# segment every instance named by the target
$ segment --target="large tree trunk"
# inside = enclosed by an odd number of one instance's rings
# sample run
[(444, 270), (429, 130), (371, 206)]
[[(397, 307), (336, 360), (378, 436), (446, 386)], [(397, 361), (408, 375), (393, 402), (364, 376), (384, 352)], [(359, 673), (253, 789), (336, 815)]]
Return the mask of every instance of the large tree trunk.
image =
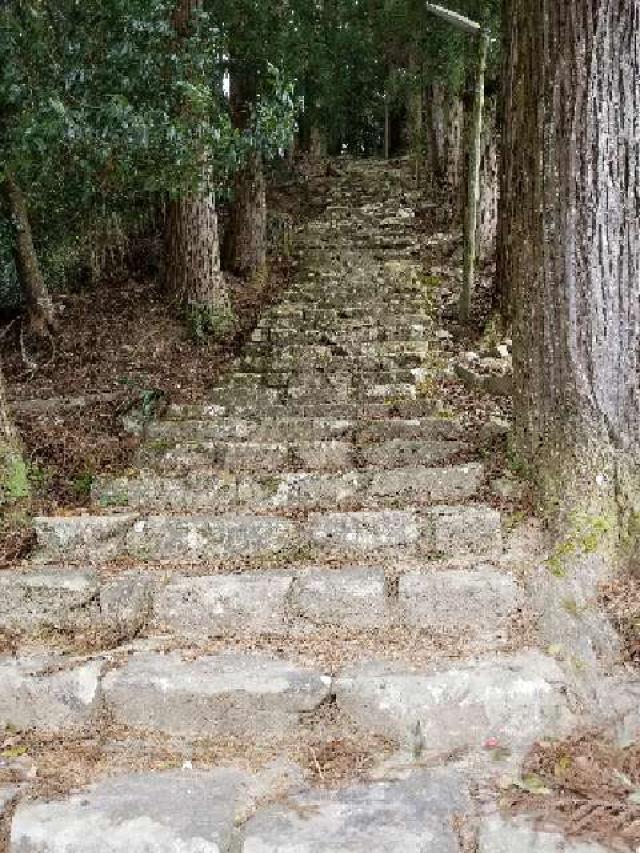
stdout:
[(630, 508), (637, 532), (638, 452), (640, 433), (640, 136), (637, 125), (640, 112), (640, 0), (575, 0), (570, 5), (549, 0), (511, 0), (512, 31), (518, 45), (513, 80), (518, 82), (512, 98), (514, 121), (509, 149), (512, 201), (510, 205), (511, 252), (509, 285), (514, 293), (515, 442), (517, 451), (536, 476), (544, 495), (560, 508), (590, 512), (624, 521), (618, 511)]
[(27, 307), (31, 330), (39, 336), (45, 336), (56, 330), (57, 324), (54, 307), (42, 274), (34, 246), (26, 199), (19, 185), (11, 175), (6, 175), (3, 186), (7, 207), (15, 232), (14, 247), (14, 258), (22, 291)]
[[(233, 197), (230, 209), (229, 225), (226, 232), (224, 256), (225, 268), (237, 275), (251, 280), (264, 275), (267, 262), (267, 218), (266, 185), (263, 169), (263, 158), (259, 149), (254, 148), (248, 155), (245, 163), (235, 176)], [(257, 91), (255, 74), (240, 68), (231, 75), (230, 99), (235, 126), (242, 132), (250, 131), (252, 109), (255, 104)]]
[(213, 193), (198, 193), (184, 196), (169, 202), (165, 230), (166, 286), (171, 299), (185, 311), (196, 337), (211, 335), (216, 338), (222, 338), (229, 333), (232, 320), (229, 298), (220, 265), (220, 248), (217, 212)]
[[(233, 317), (228, 294), (220, 265), (220, 245), (217, 213), (214, 191), (205, 189), (212, 181), (207, 177), (203, 177), (203, 189), (193, 193), (188, 193), (169, 202), (165, 230), (165, 288), (171, 300), (185, 312), (193, 333), (198, 338), (209, 335), (215, 338), (227, 337), (233, 326)], [(174, 20), (178, 37), (184, 37), (188, 32), (191, 15), (201, 4), (201, 0), (178, 0)], [(208, 176), (207, 155), (203, 151), (203, 176)]]

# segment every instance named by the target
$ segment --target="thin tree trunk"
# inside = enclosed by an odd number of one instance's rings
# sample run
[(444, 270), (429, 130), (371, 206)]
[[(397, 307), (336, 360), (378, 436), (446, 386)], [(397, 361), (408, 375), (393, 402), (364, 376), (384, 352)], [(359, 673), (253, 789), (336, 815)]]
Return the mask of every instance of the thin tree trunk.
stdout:
[(8, 212), (15, 230), (14, 255), (18, 276), (27, 307), (30, 326), (33, 332), (44, 337), (57, 329), (57, 322), (52, 301), (42, 274), (34, 246), (26, 199), (19, 185), (11, 175), (7, 175), (3, 183)]
[(575, 0), (570, 4), (541, 0), (512, 0), (511, 21), (518, 46), (513, 77), (519, 85), (512, 99), (515, 123), (510, 148), (511, 192), (518, 194), (510, 206), (511, 261), (509, 286), (514, 294), (515, 443), (518, 453), (529, 466), (551, 507), (592, 511), (626, 521), (617, 514), (622, 507), (637, 527), (640, 426), (640, 181), (640, 0)]
[[(193, 333), (198, 338), (210, 335), (215, 338), (227, 337), (233, 327), (233, 317), (226, 285), (220, 266), (220, 242), (215, 197), (211, 184), (205, 152), (202, 154), (203, 189), (172, 200), (168, 203), (165, 231), (165, 286), (170, 299), (185, 312)], [(201, 6), (201, 0), (179, 0), (174, 17), (174, 22), (179, 38), (187, 34), (192, 13)]]
[(516, 83), (515, 75), (518, 62), (516, 52), (518, 42), (513, 33), (515, 19), (511, 6), (513, 0), (503, 0), (502, 13), (502, 53), (503, 57), (502, 78), (499, 105), (499, 157), (500, 165), (495, 288), (499, 310), (506, 325), (512, 320), (512, 301), (511, 284), (513, 280), (513, 271), (511, 267), (511, 227), (515, 212), (514, 208), (518, 203), (513, 182), (513, 152), (517, 132), (516, 128), (517, 118), (514, 100)]
[(475, 83), (473, 117), (470, 142), (467, 206), (465, 220), (463, 277), (459, 308), (459, 317), (462, 324), (469, 323), (474, 283), (477, 250), (477, 225), (481, 160), (482, 126), (484, 102), (484, 81), (487, 61), (488, 37), (483, 33), (478, 36), (478, 55)]
[[(230, 209), (229, 225), (226, 231), (224, 254), (225, 267), (238, 276), (248, 279), (254, 279), (264, 276), (267, 264), (267, 215), (266, 184), (264, 176), (262, 153), (255, 147), (248, 155), (245, 163), (235, 176), (233, 197)], [(230, 97), (235, 126), (242, 132), (250, 130), (252, 111), (257, 95), (256, 79), (252, 69), (247, 70), (239, 68), (231, 76), (231, 86)]]
[(413, 169), (416, 185), (420, 186), (424, 170), (423, 157), (423, 135), (424, 131), (423, 112), (423, 94), (421, 68), (415, 57), (415, 51), (412, 51), (409, 60), (410, 87), (408, 96), (407, 113), (407, 120), (408, 124), (407, 131), (410, 155), (413, 162)]

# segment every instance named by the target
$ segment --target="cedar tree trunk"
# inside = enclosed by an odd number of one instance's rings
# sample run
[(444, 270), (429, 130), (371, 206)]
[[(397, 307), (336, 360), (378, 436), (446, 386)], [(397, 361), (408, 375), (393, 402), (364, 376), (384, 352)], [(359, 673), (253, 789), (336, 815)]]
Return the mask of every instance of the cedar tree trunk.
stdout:
[(574, 0), (570, 4), (553, 0), (510, 0), (512, 36), (516, 41), (513, 99), (514, 123), (510, 149), (511, 233), (510, 287), (514, 294), (515, 447), (522, 460), (529, 464), (552, 510), (588, 512), (615, 519), (617, 530), (637, 529), (638, 451), (640, 436), (640, 173), (640, 0)]

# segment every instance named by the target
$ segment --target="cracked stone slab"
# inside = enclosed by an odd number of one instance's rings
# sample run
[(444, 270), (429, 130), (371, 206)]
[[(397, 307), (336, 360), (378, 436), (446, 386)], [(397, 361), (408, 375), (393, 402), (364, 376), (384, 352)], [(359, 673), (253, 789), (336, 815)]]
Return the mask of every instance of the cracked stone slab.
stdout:
[(317, 568), (301, 573), (293, 583), (289, 600), (289, 613), (302, 621), (302, 627), (312, 628), (330, 626), (353, 630), (367, 630), (384, 627), (390, 619), (385, 586), (385, 574), (382, 568), (347, 567), (343, 569), (327, 569)]
[(0, 574), (0, 629), (10, 633), (32, 633), (47, 628), (62, 629), (72, 629), (83, 623), (88, 623), (96, 608), (99, 583), (96, 573), (90, 570), (68, 570), (56, 568), (25, 571), (8, 571)]
[(350, 669), (336, 679), (334, 685), (338, 706), (358, 724), (367, 730), (397, 739), (405, 746), (439, 753), (462, 747), (480, 750), (488, 737), (497, 737), (501, 743), (517, 751), (525, 748), (541, 736), (561, 736), (569, 733), (576, 720), (567, 700), (565, 679), (557, 662), (534, 649), (511, 655), (496, 655), (446, 669), (436, 667), (424, 670), (403, 669), (396, 665), (374, 662)]
[(99, 710), (100, 694), (100, 679), (105, 663), (98, 659), (86, 662), (58, 655), (38, 655), (18, 658), (6, 656), (0, 657), (0, 726), (10, 725), (20, 730), (33, 729), (53, 732), (72, 730), (83, 726), (91, 721)]
[(223, 516), (154, 516), (138, 520), (129, 531), (126, 542), (127, 553), (137, 557), (163, 560), (200, 561), (235, 556), (252, 556), (275, 553), (294, 548), (297, 541), (297, 529), (294, 523), (284, 518), (266, 517), (251, 515), (231, 514)]
[(521, 818), (507, 819), (497, 815), (491, 815), (482, 821), (479, 832), (478, 853), (610, 853), (611, 849), (598, 843), (567, 838), (557, 831), (535, 828), (532, 824)]
[(406, 780), (360, 785), (332, 792), (309, 793), (291, 798), (289, 807), (285, 805), (265, 809), (246, 823), (243, 833), (242, 853), (356, 853), (421, 853), (428, 851), (435, 853), (459, 853), (460, 846), (452, 825), (454, 815), (465, 811), (468, 805), (464, 784), (458, 775), (448, 770), (417, 772)]
[(287, 631), (286, 612), (286, 601), (294, 576), (271, 572), (252, 572), (243, 574), (224, 575), (220, 574), (200, 577), (176, 577), (157, 595), (154, 608), (154, 621), (160, 630), (168, 630), (179, 636), (195, 640), (207, 637), (218, 637), (233, 634), (283, 634)]
[(506, 638), (511, 624), (523, 602), (523, 595), (518, 585), (512, 577), (489, 566), (480, 565), (472, 569), (426, 570), (406, 573), (399, 580), (399, 609), (405, 624), (416, 630), (465, 633), (474, 640)]
[(247, 779), (246, 775), (234, 769), (219, 768), (211, 771), (182, 770), (130, 775), (108, 779), (61, 800), (23, 803), (16, 810), (10, 835), (10, 853), (152, 853), (228, 853), (235, 836), (234, 822), (237, 806)]
[(263, 655), (222, 654), (185, 661), (179, 653), (164, 654), (145, 652), (132, 655), (123, 667), (109, 672), (102, 681), (106, 706), (117, 722), (134, 728), (187, 736), (243, 735), (254, 737), (289, 731), (299, 723), (300, 714), (316, 709), (329, 696), (331, 679), (323, 674)]

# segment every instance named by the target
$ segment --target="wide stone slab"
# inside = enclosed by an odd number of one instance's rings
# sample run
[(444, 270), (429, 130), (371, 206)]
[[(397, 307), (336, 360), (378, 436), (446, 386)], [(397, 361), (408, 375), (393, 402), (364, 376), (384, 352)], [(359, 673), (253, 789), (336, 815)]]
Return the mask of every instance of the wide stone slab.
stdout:
[(297, 540), (297, 526), (288, 519), (238, 514), (230, 514), (222, 516), (151, 516), (137, 521), (130, 530), (126, 540), (126, 552), (136, 558), (165, 560), (196, 561), (237, 556), (255, 556), (272, 554), (294, 548)]
[(55, 569), (26, 571), (10, 571), (0, 573), (0, 629), (8, 633), (32, 633), (49, 628), (64, 630), (72, 629), (90, 619), (91, 606), (98, 594), (99, 582), (96, 573), (90, 570), (79, 571)]
[(508, 819), (498, 815), (492, 815), (482, 821), (479, 832), (478, 853), (610, 853), (611, 849), (598, 843), (567, 838), (560, 833), (551, 829), (538, 829), (522, 818)]
[(483, 554), (487, 556), (498, 556), (502, 550), (501, 516), (499, 512), (488, 506), (482, 505), (468, 505), (464, 506), (445, 506), (432, 509), (428, 514), (428, 534), (430, 538), (430, 547), (436, 553), (442, 555), (458, 555)]
[(294, 576), (277, 573), (252, 572), (239, 575), (213, 575), (201, 577), (175, 577), (159, 594), (155, 602), (154, 620), (160, 631), (168, 630), (179, 636), (195, 640), (232, 634), (282, 634), (287, 630), (286, 615), (287, 598)]
[(33, 522), (38, 544), (38, 558), (54, 561), (61, 558), (80, 559), (97, 562), (115, 557), (122, 551), (126, 534), (138, 517), (130, 514), (119, 514), (110, 516), (56, 516), (35, 518)]
[(535, 650), (509, 655), (498, 655), (447, 669), (412, 670), (378, 662), (370, 663), (347, 671), (336, 679), (334, 684), (338, 706), (366, 730), (397, 739), (405, 746), (445, 753), (460, 746), (481, 749), (487, 738), (495, 737), (505, 746), (520, 750), (541, 736), (560, 736), (570, 731), (575, 719), (568, 704), (563, 674), (556, 661)]
[(90, 722), (99, 710), (100, 692), (100, 678), (105, 664), (100, 660), (85, 662), (56, 655), (39, 655), (17, 658), (6, 656), (0, 657), (0, 727), (8, 725), (20, 730), (33, 729), (52, 732), (75, 730)]
[(288, 732), (298, 724), (301, 713), (314, 710), (329, 694), (331, 679), (317, 672), (262, 655), (223, 654), (185, 661), (179, 653), (163, 654), (149, 652), (133, 655), (123, 667), (109, 672), (104, 678), (103, 689), (107, 706), (117, 723), (140, 729), (194, 737), (233, 735), (253, 737)]
[(419, 538), (419, 528), (415, 511), (365, 511), (348, 513), (315, 513), (310, 515), (306, 530), (306, 534), (313, 545), (331, 551), (364, 552), (389, 549), (399, 547), (415, 546)]
[(461, 501), (468, 499), (477, 493), (484, 479), (484, 470), (482, 464), (471, 464), (444, 468), (405, 468), (394, 470), (381, 471), (373, 476), (368, 491), (372, 499), (404, 500), (410, 503), (421, 500), (434, 502)]
[(210, 771), (172, 771), (131, 775), (109, 779), (62, 800), (24, 803), (17, 808), (12, 826), (10, 840), (10, 853), (153, 853), (228, 853), (235, 835), (234, 820), (237, 804), (245, 778), (243, 774), (232, 769), (218, 769)]
[(434, 568), (404, 574), (399, 580), (399, 608), (403, 622), (414, 630), (461, 634), (475, 640), (491, 640), (507, 637), (509, 629), (521, 606), (523, 597), (518, 585), (512, 577), (489, 566), (480, 565), (472, 569), (457, 569), (445, 570)]
[(383, 628), (389, 621), (389, 612), (385, 584), (385, 574), (382, 568), (368, 568), (348, 567), (344, 569), (312, 569), (300, 574), (293, 583), (289, 603), (289, 613), (301, 621), (293, 627), (307, 629), (333, 627), (357, 631)]
[(334, 792), (313, 793), (291, 798), (290, 804), (266, 809), (247, 822), (243, 832), (242, 853), (401, 853), (459, 853), (460, 846), (452, 824), (454, 816), (468, 807), (461, 777), (447, 771), (417, 772), (407, 779), (399, 782), (384, 782), (352, 787)]

